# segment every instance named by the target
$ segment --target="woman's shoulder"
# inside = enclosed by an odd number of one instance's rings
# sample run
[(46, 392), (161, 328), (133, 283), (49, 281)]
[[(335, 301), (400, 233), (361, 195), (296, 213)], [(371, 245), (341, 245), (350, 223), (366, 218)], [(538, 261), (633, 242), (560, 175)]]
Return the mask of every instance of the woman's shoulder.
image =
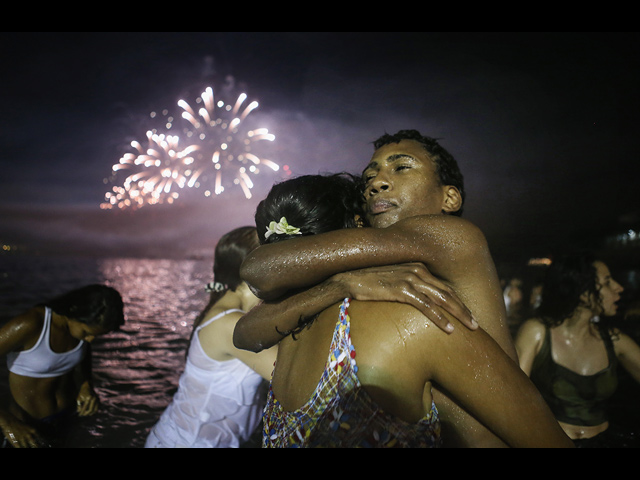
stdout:
[(43, 306), (35, 306), (15, 317), (11, 320), (14, 324), (26, 329), (31, 330), (37, 329), (39, 331), (43, 326), (46, 308)]
[(542, 319), (537, 317), (533, 317), (523, 321), (520, 326), (520, 330), (543, 331), (546, 329), (546, 326)]
[(203, 332), (212, 332), (218, 330), (226, 330), (235, 328), (235, 325), (239, 319), (246, 313), (238, 309), (233, 308), (215, 307), (215, 306), (209, 310), (206, 315), (200, 323), (201, 328), (199, 329)]
[(36, 306), (17, 316), (8, 321), (2, 328), (4, 337), (8, 339), (12, 346), (20, 346), (24, 348), (30, 348), (39, 337), (43, 328), (45, 307)]
[[(375, 301), (362, 301), (351, 300), (348, 311), (351, 320), (352, 332), (354, 328), (359, 334), (358, 339), (365, 337), (375, 345), (384, 344), (388, 350), (396, 350), (405, 354), (411, 351), (422, 352), (427, 348), (435, 347), (439, 342), (451, 340), (451, 336), (438, 327), (427, 317), (411, 305), (397, 302)], [(467, 330), (461, 326), (455, 330)]]
[[(346, 311), (350, 317), (351, 331), (358, 333), (358, 339), (372, 342), (374, 345), (383, 343), (390, 348), (396, 345), (402, 345), (406, 346), (413, 341), (420, 342), (420, 337), (428, 330), (437, 330), (425, 316), (412, 306), (397, 302), (375, 301), (363, 301), (351, 300)], [(332, 308), (333, 317), (338, 318), (338, 309)]]
[(233, 348), (233, 331), (236, 324), (243, 314), (240, 310), (214, 308), (210, 310), (197, 328), (197, 335), (201, 346), (208, 356), (219, 361), (223, 361), (229, 359), (229, 353)]
[(516, 342), (522, 340), (540, 342), (545, 338), (547, 327), (543, 321), (539, 318), (534, 317), (526, 320), (521, 324), (516, 335)]

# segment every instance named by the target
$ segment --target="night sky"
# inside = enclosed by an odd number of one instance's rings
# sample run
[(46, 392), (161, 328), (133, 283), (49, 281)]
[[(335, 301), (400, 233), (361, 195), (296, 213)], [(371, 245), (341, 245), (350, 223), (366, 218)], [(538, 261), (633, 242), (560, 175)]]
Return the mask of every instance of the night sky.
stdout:
[(640, 35), (629, 33), (224, 33), (3, 33), (0, 133), (0, 242), (28, 252), (73, 254), (175, 256), (203, 254), (209, 257), (220, 234), (238, 226), (252, 224), (255, 207), (274, 181), (284, 178), (282, 173), (254, 176), (253, 197), (247, 201), (239, 188), (217, 196), (187, 195), (172, 205), (150, 205), (135, 211), (100, 210), (111, 169), (134, 138), (143, 139), (151, 111), (174, 107), (179, 98), (194, 100), (209, 83), (215, 88), (231, 82), (261, 104), (250, 116), (276, 136), (268, 157), (296, 175), (341, 171), (360, 172), (372, 155), (372, 141), (382, 134), (411, 127), (437, 139), (456, 157), (464, 174), (467, 193), (464, 216), (483, 228), (495, 256), (541, 256), (562, 245), (637, 227), (640, 217), (638, 162), (640, 158)]

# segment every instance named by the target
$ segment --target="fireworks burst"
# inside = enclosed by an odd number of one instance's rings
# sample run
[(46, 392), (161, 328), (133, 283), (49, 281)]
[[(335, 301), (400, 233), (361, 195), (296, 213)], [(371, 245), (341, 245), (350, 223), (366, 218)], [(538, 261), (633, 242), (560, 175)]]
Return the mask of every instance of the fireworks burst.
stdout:
[[(258, 175), (264, 167), (278, 172), (279, 164), (259, 156), (252, 150), (255, 142), (272, 141), (276, 138), (265, 128), (250, 129), (245, 122), (248, 115), (259, 106), (257, 101), (246, 104), (247, 94), (241, 93), (233, 103), (226, 103), (223, 98), (216, 99), (210, 86), (196, 100), (198, 106), (193, 107), (183, 99), (177, 102), (182, 112), (177, 120), (166, 111), (162, 111), (162, 117), (152, 112), (152, 117), (163, 122), (162, 126), (148, 131), (145, 145), (135, 141), (131, 142), (132, 152), (126, 153), (112, 168), (112, 180), (118, 177), (120, 171), (126, 172), (127, 176), (122, 183), (105, 194), (105, 201), (100, 208), (139, 208), (145, 205), (174, 202), (179, 196), (177, 189), (192, 188), (204, 188), (204, 196), (219, 195), (229, 186), (236, 185), (242, 188), (246, 198), (251, 198), (252, 176)], [(184, 125), (178, 134), (169, 134), (181, 121)]]

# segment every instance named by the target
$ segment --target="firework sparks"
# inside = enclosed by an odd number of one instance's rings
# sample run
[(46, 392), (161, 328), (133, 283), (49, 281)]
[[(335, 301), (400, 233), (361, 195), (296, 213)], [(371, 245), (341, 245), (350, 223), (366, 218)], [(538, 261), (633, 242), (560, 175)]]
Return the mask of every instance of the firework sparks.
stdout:
[(276, 137), (265, 128), (250, 128), (245, 126), (248, 115), (259, 106), (256, 100), (245, 105), (248, 96), (242, 92), (234, 102), (227, 103), (223, 98), (216, 99), (212, 88), (208, 87), (196, 101), (198, 107), (193, 107), (183, 99), (176, 103), (181, 110), (179, 118), (184, 125), (179, 134), (158, 133), (163, 128), (166, 132), (177, 126), (174, 118), (164, 111), (164, 127), (147, 131), (147, 140), (145, 146), (136, 141), (130, 143), (134, 151), (126, 154), (112, 167), (112, 179), (118, 176), (120, 171), (128, 173), (121, 186), (115, 186), (105, 194), (105, 201), (100, 208), (139, 208), (145, 205), (174, 202), (180, 196), (177, 189), (192, 188), (204, 188), (204, 196), (219, 195), (229, 186), (236, 185), (241, 188), (247, 198), (251, 198), (252, 176), (258, 175), (264, 167), (278, 172), (280, 166), (271, 160), (259, 157), (253, 150), (255, 142), (274, 141)]
[(146, 148), (136, 140), (130, 143), (136, 153), (127, 153), (111, 168), (115, 177), (120, 170), (129, 173), (123, 182), (122, 186), (113, 186), (112, 191), (105, 193), (105, 202), (100, 207), (105, 208), (137, 208), (147, 205), (162, 203), (172, 203), (180, 196), (176, 190), (172, 191), (173, 187), (183, 188), (187, 181), (186, 173), (188, 173), (186, 166), (193, 162), (193, 158), (189, 156), (189, 152), (193, 151), (193, 147), (188, 147), (183, 150), (180, 149), (178, 136), (159, 134), (152, 131), (147, 131), (147, 137)]
[[(263, 140), (272, 141), (276, 138), (265, 128), (251, 130), (242, 128), (245, 120), (251, 111), (258, 107), (258, 102), (254, 101), (244, 106), (247, 96), (242, 92), (233, 103), (227, 103), (222, 99), (216, 99), (212, 88), (208, 87), (195, 102), (200, 104), (197, 113), (193, 107), (182, 99), (177, 104), (183, 109), (182, 116), (188, 123), (188, 127), (184, 130), (187, 138), (196, 147), (194, 153), (193, 175), (187, 184), (191, 187), (203, 185), (213, 185), (213, 193), (210, 188), (205, 190), (205, 195), (221, 194), (230, 183), (241, 187), (247, 198), (251, 198), (251, 190), (253, 183), (250, 176), (259, 174), (262, 165), (277, 171), (280, 167), (274, 162), (258, 157), (252, 150), (253, 143)], [(235, 174), (229, 182), (226, 177), (232, 172)]]

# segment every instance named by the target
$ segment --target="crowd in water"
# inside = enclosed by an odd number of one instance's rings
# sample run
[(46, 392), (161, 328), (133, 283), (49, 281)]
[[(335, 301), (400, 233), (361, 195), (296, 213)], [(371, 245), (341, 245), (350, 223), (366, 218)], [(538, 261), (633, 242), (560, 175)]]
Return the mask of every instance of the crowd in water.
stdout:
[[(544, 276), (548, 267), (553, 262), (550, 258), (544, 260), (543, 264), (533, 267), (524, 264), (520, 269), (520, 274), (502, 276), (500, 280), (510, 332), (514, 338), (523, 322), (528, 319), (536, 317), (538, 308), (542, 300)], [(618, 304), (616, 315), (608, 319), (609, 323), (621, 328), (635, 338), (640, 338), (640, 322), (635, 322), (640, 319), (640, 290), (636, 284), (630, 284), (629, 291), (625, 290)], [(505, 269), (512, 274), (515, 269), (511, 266)]]
[[(640, 348), (634, 339), (608, 320), (617, 316), (623, 287), (612, 276), (607, 263), (585, 251), (555, 257), (527, 302), (519, 281), (512, 279), (502, 285), (482, 231), (461, 217), (465, 195), (462, 176), (454, 159), (437, 141), (412, 130), (381, 136), (361, 178), (347, 174), (307, 175), (276, 184), (258, 206), (253, 225), (232, 230), (216, 244), (210, 302), (196, 320), (176, 394), (147, 437), (145, 447), (438, 447), (636, 447), (635, 433), (626, 423), (614, 422), (607, 407), (619, 386), (618, 365), (640, 382)], [(0, 408), (0, 425), (7, 447), (59, 446), (59, 427), (73, 415), (93, 415), (96, 403), (90, 375), (90, 344), (95, 336), (110, 334), (124, 322), (122, 298), (114, 290), (92, 286), (37, 305), (6, 323), (0, 330), (0, 354), (7, 355), (12, 402)], [(638, 312), (630, 305), (623, 315), (630, 318)]]

